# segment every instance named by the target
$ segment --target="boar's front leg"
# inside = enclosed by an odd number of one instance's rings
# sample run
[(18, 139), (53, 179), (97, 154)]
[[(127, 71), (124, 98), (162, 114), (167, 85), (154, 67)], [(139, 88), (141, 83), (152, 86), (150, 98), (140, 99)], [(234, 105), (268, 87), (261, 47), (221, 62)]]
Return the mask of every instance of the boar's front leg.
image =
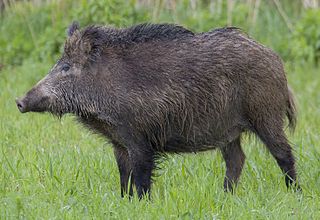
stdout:
[[(132, 168), (131, 163), (127, 149), (117, 144), (114, 144), (114, 151), (115, 157), (117, 162), (120, 175), (121, 193), (121, 197), (125, 197), (123, 196), (128, 193), (128, 189), (129, 191), (129, 197), (133, 197), (133, 179), (131, 173), (132, 175)], [(129, 190), (128, 188), (129, 185)]]
[(226, 164), (226, 174), (224, 182), (224, 187), (225, 191), (233, 191), (233, 186), (237, 183), (241, 173), (244, 164), (245, 158), (245, 156), (241, 148), (240, 141), (240, 137), (238, 137), (238, 138), (221, 149), (222, 154)]
[(138, 148), (132, 148), (130, 152), (130, 156), (132, 164), (132, 172), (139, 200), (140, 199), (141, 199), (146, 195), (150, 198), (151, 179), (153, 170), (154, 168), (154, 152), (151, 150), (146, 149), (136, 147)]

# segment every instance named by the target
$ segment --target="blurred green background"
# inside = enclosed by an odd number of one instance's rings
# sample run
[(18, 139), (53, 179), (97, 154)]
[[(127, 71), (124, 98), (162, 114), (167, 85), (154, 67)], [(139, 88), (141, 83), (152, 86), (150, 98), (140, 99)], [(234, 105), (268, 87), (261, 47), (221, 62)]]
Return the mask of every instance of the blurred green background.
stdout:
[[(319, 67), (320, 51), (320, 0), (141, 0), (51, 0), (0, 0), (0, 214), (0, 219), (320, 219), (320, 75)], [(277, 51), (284, 61), (289, 83), (295, 94), (298, 108), (298, 125), (294, 134), (287, 133), (294, 149), (299, 179), (303, 192), (296, 193), (286, 189), (283, 176), (275, 161), (259, 141), (254, 138), (244, 136), (242, 142), (247, 159), (239, 184), (234, 195), (223, 192), (223, 182), (225, 167), (223, 160), (217, 151), (183, 155), (169, 155), (156, 173), (155, 182), (152, 189), (152, 199), (139, 202), (135, 197), (132, 202), (120, 197), (120, 187), (117, 167), (109, 143), (101, 137), (94, 135), (74, 122), (73, 117), (67, 116), (59, 120), (48, 114), (20, 114), (15, 105), (15, 98), (22, 95), (47, 73), (62, 52), (67, 27), (74, 20), (79, 21), (80, 25), (99, 24), (122, 27), (145, 22), (161, 23), (166, 22), (178, 24), (197, 32), (202, 32), (224, 26), (236, 26), (241, 28), (255, 39)]]

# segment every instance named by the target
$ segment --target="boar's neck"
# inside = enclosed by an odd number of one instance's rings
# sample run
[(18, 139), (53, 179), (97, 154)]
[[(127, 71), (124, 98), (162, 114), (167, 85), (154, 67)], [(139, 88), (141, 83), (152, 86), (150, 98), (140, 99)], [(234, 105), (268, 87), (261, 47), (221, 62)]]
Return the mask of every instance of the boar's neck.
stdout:
[[(105, 136), (110, 139), (114, 136), (112, 131), (114, 126), (112, 123), (114, 123), (114, 122), (110, 117), (102, 118), (90, 116), (91, 117), (78, 117), (78, 121), (82, 124), (87, 128), (92, 131), (98, 134)], [(110, 120), (109, 121), (109, 122), (106, 121)]]

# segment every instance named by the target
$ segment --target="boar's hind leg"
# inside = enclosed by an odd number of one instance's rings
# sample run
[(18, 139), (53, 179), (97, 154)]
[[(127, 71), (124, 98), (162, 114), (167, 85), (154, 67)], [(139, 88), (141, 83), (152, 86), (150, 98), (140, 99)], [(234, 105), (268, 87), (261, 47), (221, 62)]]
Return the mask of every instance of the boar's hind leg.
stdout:
[(278, 120), (273, 123), (268, 123), (262, 124), (255, 126), (256, 132), (260, 138), (265, 144), (273, 156), (276, 160), (283, 173), (285, 174), (285, 178), (286, 186), (289, 187), (294, 183), (298, 190), (300, 190), (299, 186), (296, 182), (296, 177), (295, 162), (291, 147), (289, 144), (281, 124), (278, 122), (282, 122), (282, 120)]
[[(129, 196), (132, 197), (133, 193), (133, 180), (131, 176), (132, 171), (131, 164), (127, 149), (123, 147), (118, 145), (114, 145), (114, 151), (115, 157), (117, 162), (120, 175), (121, 192), (121, 196), (124, 197), (124, 195), (128, 193), (128, 189), (129, 191)], [(130, 187), (129, 184), (129, 182), (130, 183)], [(129, 185), (129, 189), (128, 188)]]
[(240, 137), (239, 137), (221, 149), (222, 154), (226, 164), (226, 174), (224, 182), (224, 187), (225, 191), (233, 191), (233, 186), (237, 183), (241, 173), (244, 164), (245, 158), (245, 156), (241, 148), (240, 141)]

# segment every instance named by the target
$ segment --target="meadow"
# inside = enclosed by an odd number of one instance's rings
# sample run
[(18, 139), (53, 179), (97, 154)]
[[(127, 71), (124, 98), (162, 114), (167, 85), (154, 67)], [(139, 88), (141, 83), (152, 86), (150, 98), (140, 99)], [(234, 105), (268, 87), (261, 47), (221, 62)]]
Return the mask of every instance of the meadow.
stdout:
[[(317, 64), (320, 45), (319, 20), (319, 9), (303, 9), (289, 3), (298, 1), (281, 1), (290, 22), (284, 20), (277, 6), (261, 0), (260, 11), (252, 25), (254, 8), (245, 1), (236, 1), (232, 12), (231, 25), (240, 26), (256, 39), (277, 51), (284, 58), (289, 84), (294, 92), (298, 109), (298, 123), (294, 133), (286, 132), (293, 147), (297, 163), (298, 178), (303, 192), (294, 192), (285, 187), (284, 178), (274, 159), (258, 139), (243, 135), (243, 148), (247, 158), (239, 184), (234, 194), (223, 192), (223, 184), (225, 165), (219, 151), (211, 151), (195, 154), (171, 155), (161, 164), (154, 181), (151, 200), (138, 201), (135, 196), (132, 201), (120, 197), (120, 186), (118, 172), (111, 145), (104, 138), (92, 133), (76, 123), (73, 116), (69, 115), (59, 119), (47, 114), (21, 114), (16, 107), (15, 98), (21, 96), (49, 71), (61, 51), (67, 25), (74, 19), (79, 19), (80, 24), (105, 23), (117, 26), (125, 26), (146, 21), (179, 23), (195, 31), (204, 31), (220, 26), (229, 25), (228, 4), (221, 3), (221, 14), (217, 15), (202, 3), (193, 8), (192, 1), (154, 1), (157, 6), (152, 8), (149, 1), (107, 1), (83, 1), (47, 1), (40, 3), (36, 1), (12, 3), (1, 15), (0, 25), (0, 121), (0, 219), (320, 219), (320, 78)], [(174, 2), (176, 10), (167, 9), (167, 2)], [(70, 5), (76, 5), (69, 14), (63, 15)], [(105, 10), (99, 14), (103, 5)]]

